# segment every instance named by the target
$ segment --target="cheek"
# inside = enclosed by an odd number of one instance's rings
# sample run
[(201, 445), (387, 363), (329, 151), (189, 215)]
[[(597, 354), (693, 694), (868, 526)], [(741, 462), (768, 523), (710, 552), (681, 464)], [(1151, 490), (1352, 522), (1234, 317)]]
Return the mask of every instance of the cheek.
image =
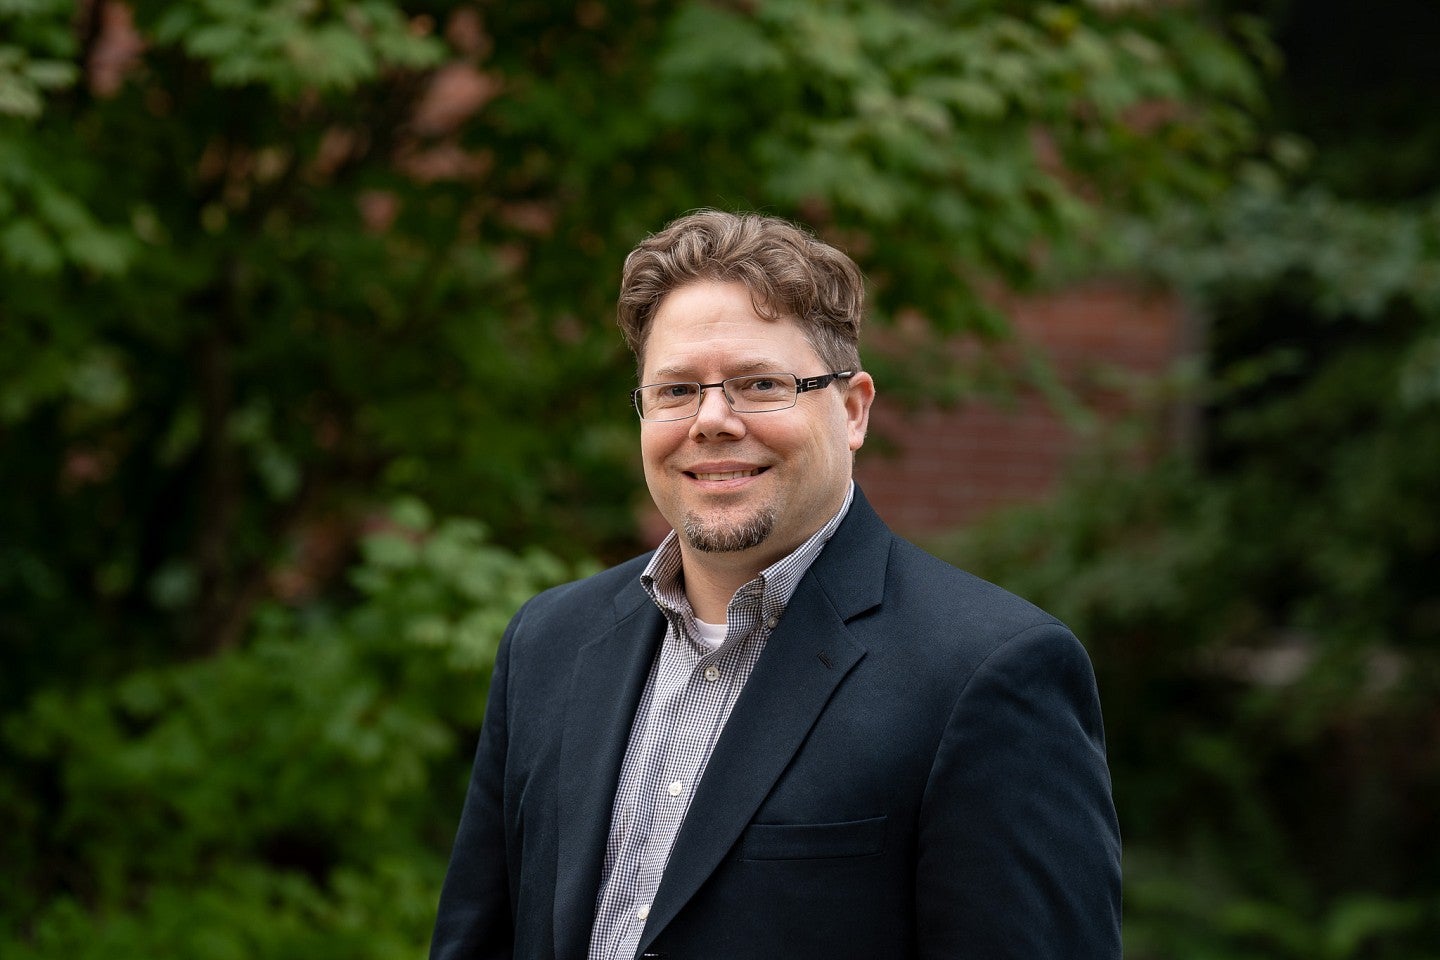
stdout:
[(674, 450), (677, 442), (674, 430), (665, 430), (664, 425), (655, 425), (647, 424), (642, 429), (640, 439), (640, 452), (643, 464), (647, 472), (656, 467)]
[(825, 455), (831, 459), (844, 457), (849, 452), (852, 439), (850, 422), (844, 414), (843, 409), (832, 410), (822, 425), (817, 425), (813, 439), (815, 444), (823, 449)]
[(660, 455), (657, 449), (657, 445), (652, 442), (642, 442), (640, 451), (642, 464), (647, 474), (650, 473), (655, 466)]

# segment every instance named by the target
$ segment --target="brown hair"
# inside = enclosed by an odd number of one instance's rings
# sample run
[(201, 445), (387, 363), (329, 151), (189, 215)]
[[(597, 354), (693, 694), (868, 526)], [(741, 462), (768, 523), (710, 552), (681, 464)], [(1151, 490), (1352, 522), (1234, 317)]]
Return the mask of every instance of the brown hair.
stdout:
[(699, 281), (740, 282), (749, 290), (757, 313), (768, 319), (793, 316), (829, 371), (860, 370), (858, 339), (864, 303), (863, 277), (854, 262), (844, 253), (788, 220), (752, 213), (736, 214), (705, 208), (679, 218), (638, 244), (625, 260), (617, 306), (617, 320), (640, 367), (650, 324), (664, 297), (677, 288)]

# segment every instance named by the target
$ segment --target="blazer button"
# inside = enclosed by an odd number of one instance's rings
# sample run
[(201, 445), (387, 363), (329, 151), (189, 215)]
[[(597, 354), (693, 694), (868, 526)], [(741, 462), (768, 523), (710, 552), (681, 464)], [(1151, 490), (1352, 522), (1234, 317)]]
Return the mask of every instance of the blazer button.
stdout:
[(667, 960), (669, 954), (658, 952), (647, 952), (641, 955), (642, 960)]

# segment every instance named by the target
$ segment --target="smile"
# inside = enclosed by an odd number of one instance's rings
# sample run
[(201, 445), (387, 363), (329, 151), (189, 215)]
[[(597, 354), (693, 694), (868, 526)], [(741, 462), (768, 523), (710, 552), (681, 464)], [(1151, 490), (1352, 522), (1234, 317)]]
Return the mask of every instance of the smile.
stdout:
[(724, 481), (757, 476), (762, 472), (764, 468), (757, 468), (749, 470), (707, 473), (695, 472), (689, 474), (697, 479), (705, 481)]

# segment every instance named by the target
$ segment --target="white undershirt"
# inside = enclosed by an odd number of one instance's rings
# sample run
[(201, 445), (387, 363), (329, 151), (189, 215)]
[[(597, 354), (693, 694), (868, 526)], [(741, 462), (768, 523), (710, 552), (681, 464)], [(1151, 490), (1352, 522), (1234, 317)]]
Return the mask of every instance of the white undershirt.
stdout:
[(702, 644), (711, 650), (718, 649), (723, 643), (726, 638), (727, 630), (727, 624), (712, 624), (695, 618), (694, 622), (698, 635), (696, 639)]

